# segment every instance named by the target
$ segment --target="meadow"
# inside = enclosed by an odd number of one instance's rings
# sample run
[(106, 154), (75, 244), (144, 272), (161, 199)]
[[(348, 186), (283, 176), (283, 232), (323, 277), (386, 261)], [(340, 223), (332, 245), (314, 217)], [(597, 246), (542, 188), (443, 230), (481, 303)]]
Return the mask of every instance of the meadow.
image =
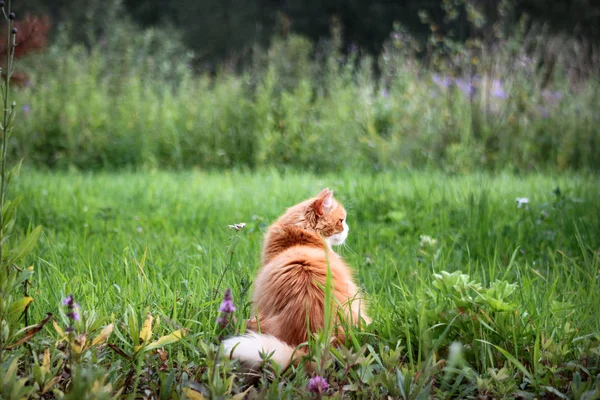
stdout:
[[(459, 41), (449, 33), (444, 38), (430, 20), (431, 38), (421, 42), (397, 24), (375, 58), (357, 47), (343, 48), (342, 27), (332, 22), (330, 36), (317, 43), (295, 34), (272, 37), (267, 49), (254, 45), (245, 65), (225, 63), (209, 74), (194, 69), (192, 56), (175, 33), (164, 29), (142, 29), (107, 12), (109, 29), (84, 46), (69, 36), (69, 27), (59, 27), (48, 42), (18, 53), (17, 75), (7, 54), (7, 74), (15, 79), (14, 86), (3, 85), (4, 116), (0, 174), (0, 399), (403, 398), (553, 398), (600, 399), (600, 161), (598, 51), (593, 45), (521, 20), (495, 24), (489, 41)], [(339, 252), (356, 271), (357, 280), (368, 296), (372, 325), (347, 331), (347, 346), (333, 348), (325, 333), (316, 334), (307, 344), (315, 372), (293, 367), (283, 370), (266, 359), (261, 370), (249, 373), (223, 355), (219, 347), (223, 338), (244, 331), (265, 228), (286, 209), (328, 186), (348, 210), (349, 238)], [(218, 311), (229, 289), (236, 309), (233, 314)], [(5, 15), (13, 42), (27, 25), (11, 30), (14, 14)], [(42, 22), (29, 18), (30, 32)], [(478, 33), (481, 20), (468, 21)]]
[[(309, 374), (267, 366), (257, 377), (257, 386), (247, 386), (246, 376), (227, 360), (217, 361), (216, 348), (222, 337), (239, 331), (249, 313), (251, 284), (260, 262), (261, 243), (265, 229), (284, 209), (330, 186), (348, 209), (350, 233), (347, 245), (339, 251), (355, 270), (358, 281), (368, 294), (374, 322), (362, 332), (353, 331), (349, 348), (327, 351), (328, 346), (318, 340), (310, 346), (321, 362), (317, 372), (329, 381), (327, 395), (336, 398), (413, 398), (500, 397), (595, 398), (600, 394), (600, 210), (598, 176), (582, 174), (473, 174), (458, 176), (429, 172), (313, 174), (264, 170), (257, 172), (170, 172), (120, 173), (40, 172), (26, 169), (12, 188), (24, 197), (17, 222), (17, 233), (42, 224), (44, 233), (26, 264), (35, 266), (29, 293), (35, 300), (29, 309), (29, 321), (39, 321), (50, 311), (63, 329), (72, 324), (61, 301), (70, 294), (80, 306), (81, 320), (74, 323), (75, 332), (90, 339), (108, 323), (115, 324), (108, 342), (86, 348), (77, 359), (72, 357), (69, 373), (75, 373), (70, 395), (109, 396), (120, 390), (167, 398), (229, 397), (238, 393), (273, 398), (315, 396), (305, 391)], [(35, 392), (37, 396), (64, 364), (64, 348), (51, 346), (60, 336), (48, 323), (42, 336), (29, 343), (30, 350), (40, 355), (49, 347), (48, 371)], [(236, 309), (235, 320), (223, 332), (216, 323), (225, 288), (231, 288)], [(149, 313), (154, 317), (152, 340), (182, 328), (188, 333), (162, 342), (163, 350), (138, 338)], [(46, 387), (46, 395), (60, 396), (58, 380)], [(246, 222), (242, 231), (228, 229), (230, 224)]]

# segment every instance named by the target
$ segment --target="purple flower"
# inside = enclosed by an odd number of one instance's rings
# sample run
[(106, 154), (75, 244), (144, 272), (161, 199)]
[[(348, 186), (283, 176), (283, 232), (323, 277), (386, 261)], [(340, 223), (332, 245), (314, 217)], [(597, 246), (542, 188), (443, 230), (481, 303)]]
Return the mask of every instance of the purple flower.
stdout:
[(509, 97), (507, 93), (504, 89), (501, 81), (500, 81), (496, 79), (492, 81), (492, 95), (495, 97), (505, 99)]
[(435, 74), (432, 77), (433, 82), (437, 85), (443, 88), (448, 88), (451, 83), (451, 79), (447, 76), (440, 77), (439, 75)]
[(563, 95), (562, 92), (558, 91), (543, 90), (542, 92), (542, 96), (546, 102), (558, 102), (562, 99)]
[(221, 314), (217, 319), (217, 323), (221, 328), (225, 328), (229, 321), (229, 314), (233, 313), (236, 310), (229, 287), (225, 292), (223, 300), (220, 306), (219, 310)]
[(389, 97), (389, 93), (388, 89), (384, 88), (381, 91), (381, 96), (385, 98), (388, 98)]
[(66, 314), (68, 318), (74, 320), (74, 321), (78, 321), (80, 320), (80, 316), (78, 312), (74, 311)]
[(538, 112), (539, 110), (540, 114), (544, 119), (549, 117), (549, 111), (546, 107), (539, 105), (538, 108)]
[(223, 300), (220, 307), (220, 312), (229, 313), (233, 313), (236, 309), (232, 298), (231, 291), (228, 287), (225, 292)]
[(26, 104), (23, 106), (23, 110), (24, 114), (28, 114), (30, 111), (30, 106), (27, 104)]
[(80, 315), (78, 311), (79, 306), (75, 301), (74, 303), (73, 295), (70, 295), (63, 299), (62, 304), (67, 307), (68, 312), (65, 314), (70, 321), (70, 326), (66, 330), (67, 332), (72, 333), (75, 331), (73, 322), (80, 321)]
[(221, 304), (219, 311), (225, 313), (231, 313), (235, 311), (236, 311), (236, 309), (232, 301), (230, 300), (224, 300)]
[(63, 299), (62, 304), (66, 306), (72, 306), (74, 304), (73, 300), (73, 296), (71, 295), (70, 295)]
[(459, 78), (455, 80), (455, 83), (459, 90), (464, 94), (470, 97), (475, 93), (475, 88), (473, 85), (471, 80), (464, 80)]
[(322, 377), (317, 375), (309, 380), (309, 382), (307, 386), (308, 391), (316, 393), (322, 393), (326, 391), (328, 387), (328, 384), (325, 378)]
[(227, 326), (228, 322), (229, 322), (227, 317), (225, 316), (221, 316), (217, 318), (217, 323), (221, 329), (223, 329)]

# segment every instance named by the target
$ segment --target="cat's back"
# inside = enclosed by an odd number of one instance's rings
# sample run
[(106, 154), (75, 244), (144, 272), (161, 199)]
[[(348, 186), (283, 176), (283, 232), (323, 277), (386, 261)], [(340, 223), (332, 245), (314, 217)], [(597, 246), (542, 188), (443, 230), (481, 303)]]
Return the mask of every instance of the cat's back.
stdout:
[(265, 236), (265, 240), (263, 246), (263, 265), (267, 264), (274, 258), (291, 249), (298, 247), (318, 249), (323, 253), (327, 247), (323, 239), (314, 233), (292, 225), (273, 224), (268, 230)]

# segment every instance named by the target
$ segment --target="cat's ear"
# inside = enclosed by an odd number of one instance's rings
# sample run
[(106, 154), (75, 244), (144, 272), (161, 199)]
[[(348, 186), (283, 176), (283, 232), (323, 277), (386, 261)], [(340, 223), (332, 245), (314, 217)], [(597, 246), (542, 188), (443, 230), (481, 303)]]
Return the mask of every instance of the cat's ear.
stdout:
[(312, 205), (314, 210), (317, 215), (321, 216), (330, 212), (333, 205), (333, 191), (326, 188), (321, 191)]

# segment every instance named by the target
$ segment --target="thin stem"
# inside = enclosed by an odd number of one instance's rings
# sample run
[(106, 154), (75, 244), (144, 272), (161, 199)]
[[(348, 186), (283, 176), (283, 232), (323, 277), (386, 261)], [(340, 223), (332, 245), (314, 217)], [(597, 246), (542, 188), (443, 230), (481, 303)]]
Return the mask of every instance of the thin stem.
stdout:
[[(3, 114), (1, 163), (0, 168), (0, 177), (1, 181), (0, 186), (0, 262), (2, 262), (4, 254), (4, 211), (5, 197), (7, 189), (6, 174), (6, 168), (7, 138), (9, 130), (10, 117), (9, 110), (9, 95), (10, 77), (12, 65), (12, 56), (15, 52), (11, 50), (12, 19), (7, 19), (7, 27), (6, 68), (4, 72), (5, 76), (5, 80), (3, 100), (4, 105)], [(8, 12), (10, 15), (11, 5), (11, 0), (8, 0)]]
[(221, 285), (224, 277), (227, 272), (231, 267), (233, 263), (234, 253), (235, 255), (235, 249), (239, 241), (239, 235), (235, 233), (232, 239), (232, 243), (229, 248), (228, 251), (226, 265), (220, 277), (214, 292), (213, 296), (213, 300), (216, 300)]

